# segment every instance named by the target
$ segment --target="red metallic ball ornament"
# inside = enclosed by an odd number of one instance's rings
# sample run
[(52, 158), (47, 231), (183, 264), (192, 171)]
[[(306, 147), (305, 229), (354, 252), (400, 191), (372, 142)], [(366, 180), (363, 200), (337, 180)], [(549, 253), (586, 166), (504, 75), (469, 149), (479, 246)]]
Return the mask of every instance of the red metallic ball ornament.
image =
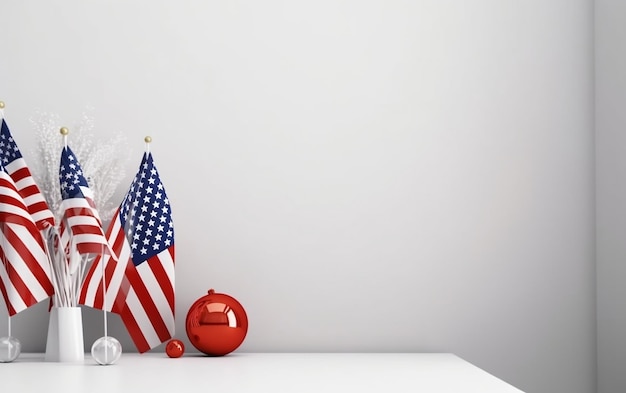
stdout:
[(216, 292), (211, 288), (206, 295), (197, 300), (189, 309), (186, 319), (186, 333), (192, 345), (201, 352), (210, 356), (223, 356), (233, 351), (241, 345), (247, 333), (248, 327), (248, 321), (246, 313), (241, 304), (231, 296)]
[(181, 357), (184, 353), (185, 348), (184, 344), (181, 340), (175, 339), (171, 339), (166, 345), (166, 354), (171, 358), (176, 358)]

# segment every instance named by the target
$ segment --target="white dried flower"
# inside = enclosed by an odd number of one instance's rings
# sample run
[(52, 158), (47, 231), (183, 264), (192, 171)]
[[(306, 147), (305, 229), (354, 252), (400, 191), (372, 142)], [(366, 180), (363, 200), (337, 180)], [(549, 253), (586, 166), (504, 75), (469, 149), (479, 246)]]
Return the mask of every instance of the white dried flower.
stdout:
[[(67, 143), (76, 156), (83, 170), (85, 178), (94, 194), (95, 203), (103, 223), (111, 219), (120, 202), (112, 199), (120, 182), (124, 178), (126, 164), (130, 156), (129, 151), (126, 147), (127, 139), (122, 133), (118, 133), (106, 141), (96, 140), (94, 133), (94, 122), (91, 114), (92, 108), (87, 108), (77, 125), (70, 127), (71, 131), (67, 138)], [(62, 199), (59, 182), (59, 168), (61, 151), (64, 145), (63, 137), (58, 133), (62, 125), (57, 114), (44, 112), (39, 112), (30, 120), (33, 125), (38, 139), (37, 153), (33, 155), (40, 158), (32, 162), (27, 162), (32, 169), (33, 175), (58, 223), (61, 215), (60, 207)]]

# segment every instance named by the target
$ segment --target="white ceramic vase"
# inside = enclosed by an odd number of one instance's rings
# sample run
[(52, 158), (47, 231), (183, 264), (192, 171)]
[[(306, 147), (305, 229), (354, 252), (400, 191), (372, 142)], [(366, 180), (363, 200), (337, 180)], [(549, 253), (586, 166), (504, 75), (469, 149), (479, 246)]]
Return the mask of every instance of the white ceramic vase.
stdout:
[(82, 316), (82, 311), (80, 307), (51, 307), (46, 347), (45, 360), (52, 362), (80, 362), (84, 361), (84, 346)]

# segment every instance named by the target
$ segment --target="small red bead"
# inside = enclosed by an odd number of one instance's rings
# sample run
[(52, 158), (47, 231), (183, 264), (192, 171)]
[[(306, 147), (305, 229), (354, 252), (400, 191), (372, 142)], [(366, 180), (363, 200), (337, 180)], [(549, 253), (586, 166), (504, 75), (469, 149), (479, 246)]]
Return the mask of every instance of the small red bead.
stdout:
[(176, 358), (181, 357), (184, 353), (185, 348), (184, 344), (181, 340), (177, 339), (171, 339), (166, 345), (166, 354), (171, 358)]

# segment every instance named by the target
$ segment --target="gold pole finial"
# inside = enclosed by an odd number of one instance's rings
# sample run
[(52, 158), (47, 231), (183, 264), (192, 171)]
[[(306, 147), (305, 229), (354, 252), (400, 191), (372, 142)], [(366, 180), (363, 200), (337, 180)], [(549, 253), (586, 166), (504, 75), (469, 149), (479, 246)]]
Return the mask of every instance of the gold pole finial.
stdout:
[(145, 142), (147, 143), (151, 143), (152, 139), (150, 136), (146, 136), (144, 139)]
[(61, 135), (66, 136), (69, 134), (69, 129), (66, 127), (61, 127), (60, 132)]
[(4, 109), (5, 105), (6, 104), (2, 101), (0, 101), (0, 109)]

